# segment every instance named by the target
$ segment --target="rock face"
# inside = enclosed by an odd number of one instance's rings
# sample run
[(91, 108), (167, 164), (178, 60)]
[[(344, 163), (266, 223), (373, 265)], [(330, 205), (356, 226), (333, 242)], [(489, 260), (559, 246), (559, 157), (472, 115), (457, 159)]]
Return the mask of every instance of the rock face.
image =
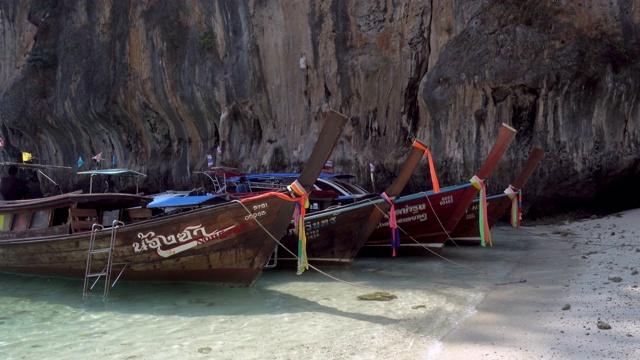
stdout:
[[(211, 153), (218, 165), (237, 167), (243, 171), (298, 171), (308, 156), (325, 111), (332, 108), (351, 118), (332, 157), (335, 172), (354, 173), (363, 184), (368, 178), (368, 163), (377, 163), (379, 185), (388, 184), (415, 138), (429, 144), (443, 186), (466, 182), (478, 170), (503, 122), (519, 130), (516, 138), (490, 180), (489, 190), (501, 191), (514, 179), (532, 146), (542, 147), (547, 154), (525, 189), (525, 201), (548, 212), (592, 204), (637, 206), (639, 193), (634, 186), (640, 178), (638, 95), (640, 1), (473, 1), (321, 1), (238, 1), (216, 2), (200, 0), (134, 1), (98, 0), (94, 1), (10, 0), (0, 2), (0, 135), (5, 143), (0, 155), (4, 161), (17, 160), (22, 150), (32, 153), (39, 163), (73, 166), (75, 170), (54, 175), (64, 190), (87, 186), (87, 179), (74, 175), (79, 155), (86, 161), (83, 169), (96, 166), (88, 159), (102, 151), (101, 167), (126, 167), (149, 174), (143, 185), (149, 191), (189, 188), (201, 180), (194, 172), (206, 167), (206, 155)], [(428, 166), (425, 161), (406, 191), (427, 190)]]

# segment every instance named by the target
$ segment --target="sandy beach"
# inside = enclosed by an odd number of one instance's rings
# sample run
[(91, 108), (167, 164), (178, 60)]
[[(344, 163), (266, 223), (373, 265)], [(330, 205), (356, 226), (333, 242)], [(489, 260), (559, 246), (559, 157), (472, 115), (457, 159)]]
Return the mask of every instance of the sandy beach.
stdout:
[(640, 208), (599, 218), (595, 217), (553, 225), (526, 227), (519, 230), (529, 234), (530, 248), (527, 253), (501, 283), (492, 287), (478, 305), (474, 314), (467, 318), (442, 339), (436, 352), (440, 360), (467, 359), (640, 359), (640, 353), (640, 250)]

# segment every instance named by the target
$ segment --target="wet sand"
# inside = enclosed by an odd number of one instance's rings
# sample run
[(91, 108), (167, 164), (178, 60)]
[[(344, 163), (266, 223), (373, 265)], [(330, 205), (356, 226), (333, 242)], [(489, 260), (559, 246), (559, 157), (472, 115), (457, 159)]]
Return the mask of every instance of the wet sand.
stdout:
[(477, 307), (475, 314), (467, 318), (442, 339), (437, 350), (437, 359), (445, 360), (456, 359), (640, 359), (640, 353), (640, 254), (640, 208), (600, 218), (582, 220), (551, 226), (540, 226), (519, 229), (528, 234), (530, 250), (500, 284), (492, 287)]

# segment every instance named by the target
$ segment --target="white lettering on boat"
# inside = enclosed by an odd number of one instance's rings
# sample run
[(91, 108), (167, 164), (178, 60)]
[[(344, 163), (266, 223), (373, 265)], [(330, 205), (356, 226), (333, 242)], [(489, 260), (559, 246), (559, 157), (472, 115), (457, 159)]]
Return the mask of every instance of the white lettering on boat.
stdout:
[(244, 218), (245, 220), (256, 219), (260, 217), (264, 216), (268, 213), (265, 211), (258, 211), (260, 212), (255, 212), (248, 215)]
[[(157, 235), (152, 230), (146, 233), (138, 232), (137, 237), (141, 240), (133, 243), (133, 248), (134, 252), (141, 252), (155, 249), (158, 254), (163, 257), (168, 257), (212, 240), (225, 238), (233, 234), (241, 232), (241, 228), (235, 224), (222, 229), (216, 229), (208, 233), (202, 224), (197, 225), (187, 226), (181, 233), (166, 235)], [(168, 249), (165, 247), (179, 243), (181, 244)]]
[(330, 216), (331, 217), (308, 223), (310, 224), (305, 224), (305, 230), (307, 239), (311, 239), (318, 238), (320, 234), (319, 229), (323, 228), (336, 223), (337, 221), (337, 215)]
[(262, 204), (254, 205), (253, 206), (253, 210), (255, 211), (261, 209), (265, 209), (269, 206), (268, 205), (267, 203), (260, 203)]
[(406, 206), (400, 208), (396, 208), (395, 212), (397, 216), (398, 215), (415, 214), (416, 214), (426, 209), (426, 205), (425, 203), (421, 203), (417, 205), (404, 205)]
[(442, 197), (441, 201), (440, 201), (439, 205), (445, 205), (450, 204), (454, 202), (453, 196), (451, 195), (447, 196)]
[[(427, 214), (425, 213), (421, 213), (423, 214), (418, 214), (407, 217), (397, 218), (397, 223), (399, 224), (411, 222), (418, 221), (422, 222), (427, 220)], [(376, 228), (387, 227), (389, 226), (389, 223), (388, 218), (386, 221), (382, 221), (378, 224)]]

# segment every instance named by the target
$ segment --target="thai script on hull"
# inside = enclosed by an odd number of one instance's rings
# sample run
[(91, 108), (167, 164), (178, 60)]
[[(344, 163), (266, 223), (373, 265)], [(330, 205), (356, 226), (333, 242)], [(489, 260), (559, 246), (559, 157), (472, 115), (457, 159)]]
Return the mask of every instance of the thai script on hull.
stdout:
[[(152, 231), (145, 233), (140, 232), (136, 235), (140, 240), (133, 243), (133, 248), (134, 252), (141, 252), (155, 249), (158, 255), (162, 257), (168, 257), (212, 240), (225, 238), (233, 234), (241, 232), (241, 227), (235, 224), (222, 229), (215, 229), (209, 233), (201, 224), (184, 227), (186, 228), (180, 233), (167, 235), (157, 235)], [(168, 246), (179, 244), (178, 246), (167, 248)]]
[[(423, 214), (412, 215), (414, 216), (405, 217), (397, 219), (397, 223), (399, 224), (404, 223), (417, 221), (421, 222), (427, 220), (427, 213), (421, 213)], [(386, 221), (382, 221), (378, 224), (376, 228), (387, 227), (389, 226), (389, 222), (388, 220)]]

